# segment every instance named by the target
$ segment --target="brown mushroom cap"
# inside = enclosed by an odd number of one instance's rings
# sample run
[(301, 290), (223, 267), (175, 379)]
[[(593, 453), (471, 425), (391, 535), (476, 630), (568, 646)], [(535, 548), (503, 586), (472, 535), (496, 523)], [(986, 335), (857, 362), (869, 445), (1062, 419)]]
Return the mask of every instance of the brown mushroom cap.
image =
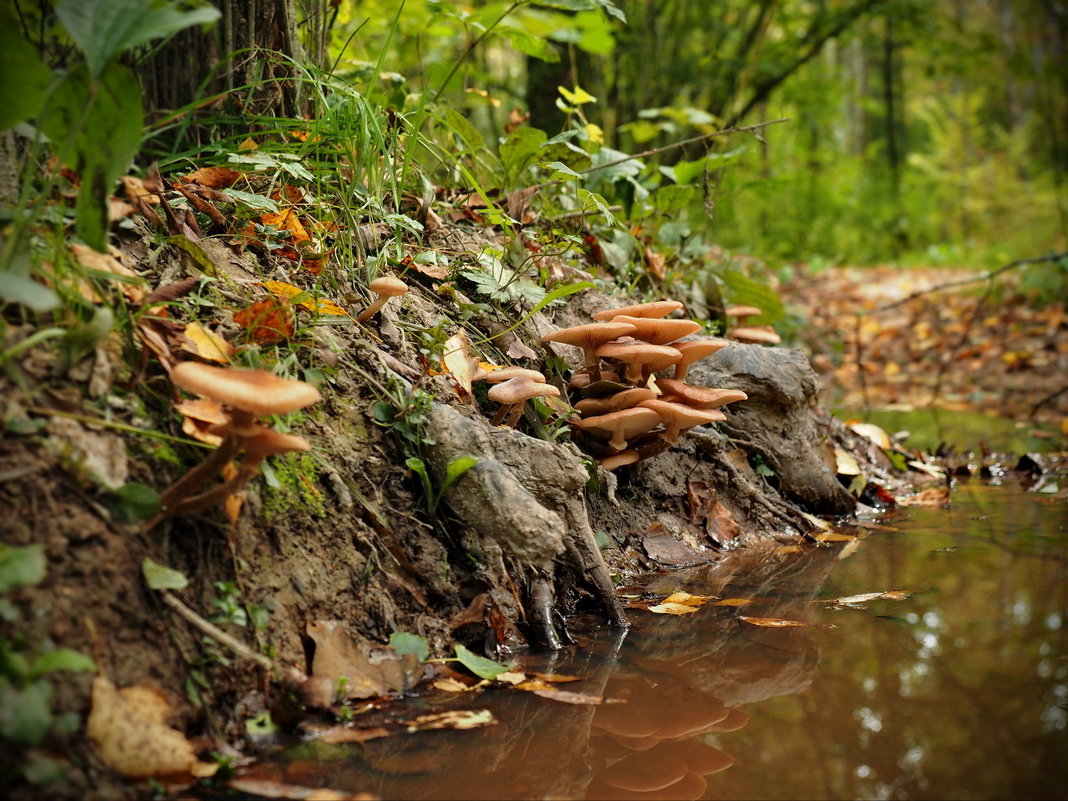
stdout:
[(387, 275), (374, 279), (368, 286), (371, 291), (383, 296), (390, 298), (402, 295), (409, 291), (408, 285), (400, 279), (394, 276)]
[(312, 445), (302, 437), (281, 432), (271, 429), (267, 429), (245, 440), (245, 451), (249, 459), (260, 461), (265, 457), (280, 453), (298, 451), (308, 451)]
[(624, 316), (615, 316), (613, 322), (627, 323), (635, 327), (633, 336), (648, 343), (656, 345), (664, 345), (701, 330), (701, 324), (692, 320), (670, 319), (672, 320)]
[(674, 444), (683, 430), (702, 424), (725, 420), (726, 416), (717, 410), (706, 410), (696, 409), (680, 404), (659, 400), (649, 400), (641, 402), (638, 408), (646, 408), (654, 411), (659, 414), (666, 430), (662, 435), (665, 440)]
[(574, 425), (586, 431), (609, 436), (609, 446), (616, 451), (623, 451), (626, 447), (626, 440), (632, 437), (650, 430), (660, 423), (660, 416), (655, 410), (636, 407), (576, 421)]
[(631, 752), (622, 759), (608, 767), (598, 777), (611, 787), (634, 792), (643, 793), (664, 789), (680, 781), (687, 773), (686, 763), (682, 758), (674, 756), (669, 749), (659, 748), (650, 751)]
[(590, 369), (591, 375), (596, 379), (598, 361), (596, 354), (597, 348), (605, 343), (622, 336), (633, 333), (636, 329), (634, 325), (624, 322), (595, 322), (558, 330), (542, 337), (542, 343), (554, 342), (580, 347), (584, 353), (584, 365)]
[(631, 305), (619, 308), (600, 311), (593, 315), (593, 319), (599, 321), (609, 321), (618, 316), (626, 316), (642, 318), (663, 318), (675, 311), (683, 308), (683, 304), (677, 301), (669, 300), (664, 300), (641, 304)]
[(678, 350), (672, 347), (635, 341), (628, 343), (610, 343), (602, 346), (596, 350), (598, 356), (617, 360), (627, 365), (627, 380), (633, 383), (642, 383), (650, 373), (676, 363), (681, 356)]
[(736, 305), (724, 309), (724, 315), (729, 318), (737, 318), (742, 319), (748, 317), (761, 315), (765, 312), (758, 307), (747, 305)]
[(727, 334), (728, 337), (742, 342), (755, 343), (777, 344), (781, 342), (781, 339), (770, 326), (760, 326), (758, 327), (741, 327), (730, 330)]
[(617, 454), (605, 457), (599, 460), (600, 465), (607, 471), (611, 471), (623, 466), (637, 462), (640, 458), (639, 452), (632, 450), (625, 450)]
[[(667, 396), (669, 394), (677, 398), (679, 402), (696, 409), (716, 409), (731, 403), (748, 399), (748, 395), (744, 391), (730, 389), (697, 387), (691, 386), (677, 379), (657, 378), (657, 385)], [(662, 400), (668, 400), (665, 396)]]
[(557, 387), (544, 383), (544, 375), (540, 382), (522, 376), (518, 376), (504, 381), (490, 388), (487, 395), (490, 400), (503, 404), (514, 404), (521, 403), (533, 397), (552, 396), (559, 396), (560, 392)]
[(179, 387), (193, 393), (260, 416), (285, 413), (306, 407), (321, 400), (319, 390), (310, 384), (300, 381), (283, 378), (265, 370), (248, 370), (210, 366), (199, 362), (186, 361), (174, 366), (171, 375), (172, 381)]
[(641, 387), (634, 387), (605, 397), (595, 398), (586, 398), (575, 404), (575, 408), (581, 413), (586, 416), (603, 415), (611, 412), (636, 406), (642, 401), (656, 398), (656, 394), (653, 390)]
[(535, 370), (514, 366), (510, 366), (490, 371), (482, 378), (491, 384), (499, 384), (514, 378), (521, 377), (526, 378), (537, 383), (545, 383), (547, 378), (540, 372)]
[(683, 380), (686, 375), (689, 365), (714, 353), (726, 347), (730, 344), (727, 340), (715, 338), (707, 338), (675, 343), (672, 345), (682, 354), (682, 358), (676, 363), (673, 378), (677, 380)]

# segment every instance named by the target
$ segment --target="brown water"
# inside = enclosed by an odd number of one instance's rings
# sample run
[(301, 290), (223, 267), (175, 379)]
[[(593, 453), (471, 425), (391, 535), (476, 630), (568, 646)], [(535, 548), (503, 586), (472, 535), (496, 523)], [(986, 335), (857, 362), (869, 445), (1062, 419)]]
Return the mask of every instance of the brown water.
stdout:
[[(751, 599), (746, 607), (705, 606), (684, 618), (634, 611), (635, 627), (623, 639), (603, 633), (586, 637), (583, 650), (548, 661), (524, 660), (523, 668), (583, 675), (567, 689), (626, 702), (595, 706), (570, 705), (512, 690), (489, 691), (462, 703), (491, 709), (500, 723), (476, 730), (425, 732), (342, 746), (312, 742), (284, 751), (272, 772), (278, 779), (391, 798), (697, 799), (980, 798), (1068, 798), (1068, 507), (1063, 494), (1025, 493), (1019, 486), (959, 485), (950, 509), (903, 509), (863, 531), (857, 544), (806, 549), (802, 554), (748, 553), (710, 567), (649, 578), (648, 589)], [(860, 607), (836, 607), (821, 600), (885, 590), (907, 590), (907, 600), (873, 600)], [(740, 615), (803, 621), (806, 627), (760, 628), (738, 620)]]

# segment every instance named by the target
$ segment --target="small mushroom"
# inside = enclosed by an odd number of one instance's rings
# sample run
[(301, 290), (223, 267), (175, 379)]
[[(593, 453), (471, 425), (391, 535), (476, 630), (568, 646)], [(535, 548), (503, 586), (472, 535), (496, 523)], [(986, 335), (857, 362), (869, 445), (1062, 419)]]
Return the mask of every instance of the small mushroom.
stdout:
[(626, 380), (640, 386), (644, 385), (651, 373), (674, 364), (681, 358), (680, 352), (672, 347), (636, 341), (629, 343), (611, 343), (601, 346), (597, 351), (598, 356), (618, 360), (626, 365)]
[(593, 315), (593, 319), (599, 321), (610, 321), (619, 316), (625, 316), (645, 318), (663, 318), (675, 311), (683, 308), (683, 303), (676, 301), (664, 300), (641, 304), (631, 305), (619, 308), (600, 311)]
[(597, 381), (600, 377), (599, 362), (596, 351), (603, 344), (636, 331), (636, 326), (623, 322), (595, 322), (559, 330), (542, 337), (542, 343), (556, 342), (581, 348), (584, 355), (584, 367), (588, 372), (592, 381)]
[(642, 402), (639, 407), (654, 411), (658, 414), (666, 429), (662, 435), (663, 439), (672, 444), (676, 443), (681, 433), (690, 428), (701, 424), (725, 420), (726, 416), (717, 410), (704, 410), (696, 409), (680, 404), (659, 400), (648, 400)]
[(668, 400), (668, 395), (680, 402), (693, 408), (706, 410), (719, 408), (730, 403), (748, 399), (748, 395), (744, 391), (721, 388), (692, 387), (677, 379), (659, 378), (656, 383), (666, 395), (659, 400)]
[(736, 305), (724, 309), (724, 315), (729, 319), (734, 319), (738, 325), (745, 325), (748, 318), (762, 315), (764, 311), (758, 307), (747, 305)]
[(507, 380), (492, 387), (487, 394), (490, 400), (500, 403), (501, 407), (490, 421), (492, 425), (504, 424), (509, 427), (514, 427), (518, 422), (522, 414), (525, 402), (533, 397), (559, 396), (560, 392), (557, 387), (544, 383), (544, 378), (539, 382), (523, 377), (515, 377)]
[(368, 307), (356, 317), (357, 322), (366, 322), (378, 312), (390, 298), (399, 296), (408, 292), (408, 286), (401, 280), (393, 276), (382, 276), (372, 281), (369, 285), (369, 289), (377, 295)]
[(574, 408), (585, 416), (603, 415), (611, 412), (636, 406), (642, 401), (656, 398), (656, 394), (653, 390), (641, 387), (634, 387), (605, 397), (588, 397), (576, 403)]
[(626, 449), (628, 439), (650, 430), (659, 424), (660, 416), (655, 410), (639, 407), (632, 408), (575, 421), (574, 425), (586, 431), (609, 437), (609, 447), (618, 452)]
[(546, 378), (540, 371), (514, 366), (510, 366), (494, 370), (488, 372), (484, 379), (491, 384), (499, 384), (510, 379), (520, 377), (527, 378), (538, 383), (546, 383)]
[(635, 330), (631, 335), (645, 342), (656, 345), (664, 345), (701, 330), (701, 324), (693, 320), (644, 318), (640, 317), (616, 316), (613, 321), (635, 325)]
[(777, 344), (781, 342), (781, 339), (770, 326), (750, 326), (731, 329), (726, 335), (730, 338), (742, 342), (754, 344)]
[(620, 467), (628, 465), (637, 462), (640, 458), (639, 452), (633, 450), (625, 450), (619, 453), (599, 459), (599, 463), (606, 471), (612, 471)]
[(682, 354), (682, 358), (676, 363), (673, 378), (680, 381), (685, 379), (689, 367), (692, 363), (711, 355), (728, 346), (730, 343), (723, 339), (707, 338), (675, 343), (671, 345)]

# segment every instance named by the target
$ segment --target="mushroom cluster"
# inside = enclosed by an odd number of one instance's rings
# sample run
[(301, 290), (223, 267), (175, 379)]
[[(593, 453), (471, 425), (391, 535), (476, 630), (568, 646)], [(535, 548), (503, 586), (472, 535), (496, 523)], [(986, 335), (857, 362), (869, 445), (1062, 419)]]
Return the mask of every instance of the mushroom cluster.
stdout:
[[(211, 415), (201, 414), (201, 418), (210, 417), (203, 433), (219, 438), (219, 446), (209, 457), (182, 476), (161, 494), (162, 510), (145, 524), (148, 529), (170, 516), (195, 512), (224, 501), (241, 490), (257, 474), (264, 459), (279, 453), (309, 450), (310, 444), (303, 438), (277, 431), (259, 422), (257, 418), (294, 411), (317, 402), (322, 398), (317, 388), (305, 382), (283, 378), (265, 370), (227, 368), (189, 361), (177, 364), (172, 370), (171, 379), (175, 385), (218, 404), (218, 409)], [(223, 482), (207, 490), (201, 489), (221, 473), (226, 476)], [(242, 452), (243, 458), (239, 466), (227, 472), (225, 468)]]
[[(681, 302), (667, 300), (602, 311), (594, 315), (595, 322), (556, 331), (541, 338), (544, 343), (559, 343), (581, 348), (584, 355), (583, 367), (573, 375), (568, 386), (577, 398), (574, 407), (582, 417), (572, 421), (581, 444), (609, 470), (655, 455), (677, 443), (681, 434), (694, 426), (727, 419), (719, 408), (747, 397), (743, 391), (694, 387), (684, 383), (688, 368), (694, 362), (710, 355), (730, 344), (723, 339), (703, 338), (680, 341), (702, 329), (700, 324), (692, 320), (668, 319), (668, 315), (682, 308)], [(672, 378), (654, 378), (655, 372), (674, 367)]]

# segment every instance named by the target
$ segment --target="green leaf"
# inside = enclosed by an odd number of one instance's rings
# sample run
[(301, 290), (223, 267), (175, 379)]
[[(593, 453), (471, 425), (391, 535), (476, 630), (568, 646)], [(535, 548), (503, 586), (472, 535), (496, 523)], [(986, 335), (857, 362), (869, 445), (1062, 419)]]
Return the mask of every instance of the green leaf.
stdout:
[(460, 643), (455, 646), (456, 659), (475, 675), (488, 680), (493, 680), (499, 675), (510, 670), (511, 666), (507, 665), (476, 655)]
[(66, 648), (61, 648), (46, 652), (34, 660), (31, 670), (32, 675), (36, 677), (48, 672), (59, 671), (88, 672), (97, 673), (97, 665), (92, 658), (72, 649)]
[(461, 114), (451, 107), (445, 107), (445, 116), (447, 125), (463, 140), (467, 147), (473, 150), (478, 149), (484, 146), (484, 140), (482, 136), (474, 126)]
[(440, 493), (443, 493), (450, 487), (465, 473), (476, 465), (482, 460), (478, 457), (473, 455), (467, 454), (454, 458), (448, 462)]
[(34, 746), (40, 743), (51, 727), (52, 719), (50, 704), (52, 692), (52, 686), (44, 681), (36, 681), (22, 689), (15, 688), (4, 678), (0, 677), (0, 736), (16, 744)]
[(0, 273), (0, 297), (9, 302), (19, 303), (36, 312), (44, 312), (55, 308), (59, 302), (58, 297), (55, 292), (30, 278), (14, 272), (6, 271)]
[(583, 176), (578, 172), (559, 161), (556, 161), (541, 165), (544, 169), (553, 171), (550, 176), (550, 180), (555, 181), (559, 181), (582, 180)]
[(431, 480), (425, 464), (422, 460), (417, 457), (410, 457), (405, 462), (406, 466), (418, 475), (421, 479), (426, 497), (428, 510), (432, 512), (435, 505), (433, 488)]
[(560, 55), (556, 48), (547, 40), (533, 35), (527, 32), (511, 26), (499, 26), (497, 30), (515, 49), (524, 54), (549, 63), (555, 63), (560, 61)]
[(34, 47), (21, 36), (21, 27), (11, 7), (6, 4), (0, 7), (0, 75), (4, 76), (0, 83), (0, 130), (4, 130), (19, 122), (32, 118), (38, 113), (45, 99), (51, 76), (48, 70), (40, 61)]
[(44, 578), (46, 571), (46, 564), (43, 546), (39, 544), (24, 546), (10, 546), (0, 543), (0, 593), (39, 583)]
[(260, 210), (266, 210), (273, 213), (279, 213), (279, 206), (275, 201), (267, 197), (239, 190), (236, 190), (231, 187), (226, 189), (224, 193), (238, 203), (251, 209)]
[(142, 562), (142, 572), (147, 586), (152, 590), (183, 589), (188, 585), (188, 580), (181, 572), (160, 564), (145, 556)]
[(429, 656), (430, 648), (427, 639), (418, 635), (406, 632), (393, 632), (389, 639), (389, 644), (398, 655), (414, 654), (420, 662), (425, 662)]
[(55, 7), (56, 14), (85, 56), (92, 77), (98, 77), (110, 61), (121, 54), (155, 39), (169, 36), (190, 26), (215, 22), (221, 16), (218, 10), (206, 4), (190, 10), (183, 10), (175, 4), (158, 0), (61, 0)]
[(56, 157), (80, 175), (81, 184), (75, 207), (77, 233), (87, 244), (100, 251), (106, 250), (107, 208), (112, 187), (118, 178), (128, 167), (140, 145), (143, 121), (140, 85), (135, 74), (125, 66), (113, 63), (97, 79), (91, 80), (84, 65), (66, 74), (55, 88), (38, 121), (39, 126), (56, 146)]
[(749, 321), (755, 325), (773, 324), (785, 318), (785, 310), (778, 294), (769, 285), (755, 280), (736, 270), (726, 270), (720, 274), (732, 305), (751, 305), (762, 309), (764, 314)]
[(129, 482), (115, 491), (111, 510), (118, 518), (127, 523), (134, 523), (146, 520), (160, 511), (161, 507), (160, 495), (155, 489), (139, 482)]
[(595, 207), (603, 214), (608, 225), (613, 226), (616, 224), (616, 220), (604, 198), (599, 194), (587, 190), (579, 187), (578, 192), (578, 197), (584, 211), (591, 204)]
[(501, 160), (509, 176), (514, 177), (531, 165), (540, 149), (546, 143), (547, 135), (543, 130), (526, 126), (521, 126), (512, 132), (500, 146), (499, 151)]

